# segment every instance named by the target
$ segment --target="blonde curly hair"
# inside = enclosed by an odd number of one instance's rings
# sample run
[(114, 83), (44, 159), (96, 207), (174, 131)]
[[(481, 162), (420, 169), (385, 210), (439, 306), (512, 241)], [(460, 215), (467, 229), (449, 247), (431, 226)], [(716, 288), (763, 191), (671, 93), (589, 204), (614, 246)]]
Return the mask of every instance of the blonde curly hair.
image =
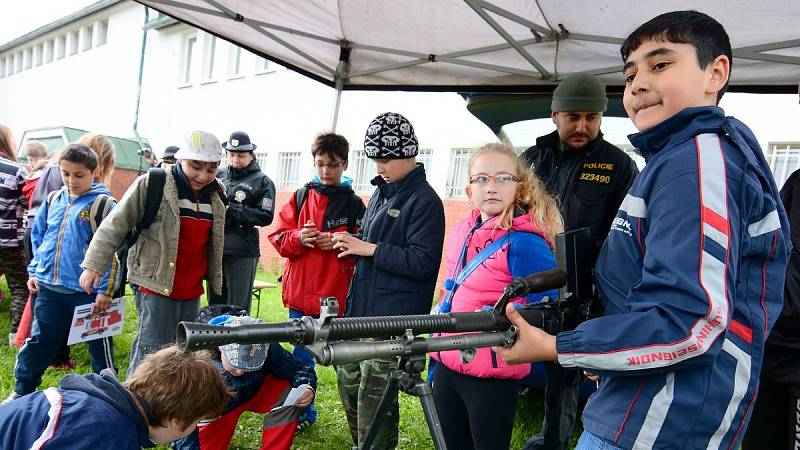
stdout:
[(532, 223), (542, 231), (546, 240), (552, 245), (556, 234), (563, 232), (564, 228), (562, 217), (555, 200), (547, 191), (546, 187), (536, 175), (523, 165), (511, 146), (499, 143), (488, 143), (477, 149), (470, 158), (468, 166), (470, 176), (475, 161), (483, 155), (496, 154), (507, 157), (514, 164), (518, 181), (517, 190), (515, 194), (514, 202), (502, 211), (497, 224), (504, 229), (511, 228), (515, 209), (519, 208), (527, 212), (530, 216)]

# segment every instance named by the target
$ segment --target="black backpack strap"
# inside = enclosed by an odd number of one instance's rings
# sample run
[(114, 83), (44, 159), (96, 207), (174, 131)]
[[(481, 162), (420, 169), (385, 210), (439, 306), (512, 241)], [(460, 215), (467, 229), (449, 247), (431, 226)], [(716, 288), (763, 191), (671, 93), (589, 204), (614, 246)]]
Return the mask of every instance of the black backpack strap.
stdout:
[(46, 201), (49, 210), (49, 207), (61, 191), (61, 189), (57, 189), (47, 194)]
[(296, 208), (296, 214), (299, 220), (300, 212), (308, 194), (309, 185), (305, 185), (299, 189), (295, 192)]
[(162, 168), (151, 168), (148, 173), (148, 187), (145, 205), (145, 210), (141, 221), (136, 225), (139, 232), (144, 229), (148, 228), (154, 221), (159, 209), (163, 197), (166, 180), (166, 171)]
[(160, 207), (163, 198), (164, 188), (166, 181), (166, 171), (162, 168), (151, 168), (148, 172), (148, 183), (145, 202), (145, 209), (142, 218), (127, 235), (120, 248), (119, 253), (126, 254), (128, 249), (134, 245), (142, 231), (150, 226), (154, 221)]
[(113, 199), (108, 194), (101, 194), (96, 196), (89, 210), (89, 216), (92, 234), (93, 236), (101, 224), (103, 219), (109, 212)]

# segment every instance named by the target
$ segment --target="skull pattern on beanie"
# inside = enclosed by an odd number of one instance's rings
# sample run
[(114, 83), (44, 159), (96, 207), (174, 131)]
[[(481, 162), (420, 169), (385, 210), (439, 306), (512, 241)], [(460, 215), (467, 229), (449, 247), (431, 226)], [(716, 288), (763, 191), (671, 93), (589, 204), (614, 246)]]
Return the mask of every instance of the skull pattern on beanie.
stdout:
[(371, 122), (367, 129), (364, 142), (364, 150), (368, 158), (385, 159), (401, 159), (415, 157), (418, 153), (418, 142), (412, 125), (405, 117), (397, 113), (388, 112), (380, 115)]

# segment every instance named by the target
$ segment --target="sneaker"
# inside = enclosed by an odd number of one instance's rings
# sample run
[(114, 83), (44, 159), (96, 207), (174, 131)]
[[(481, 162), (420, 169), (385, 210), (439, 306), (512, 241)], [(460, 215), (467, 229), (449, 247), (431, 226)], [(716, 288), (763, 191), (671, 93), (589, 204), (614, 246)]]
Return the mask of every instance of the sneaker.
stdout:
[(19, 394), (15, 391), (12, 391), (10, 395), (4, 400), (0, 402), (0, 406), (7, 404), (23, 396)]
[(308, 419), (302, 419), (298, 421), (298, 424), (295, 433), (296, 437), (298, 435), (309, 428), (314, 424), (314, 422)]

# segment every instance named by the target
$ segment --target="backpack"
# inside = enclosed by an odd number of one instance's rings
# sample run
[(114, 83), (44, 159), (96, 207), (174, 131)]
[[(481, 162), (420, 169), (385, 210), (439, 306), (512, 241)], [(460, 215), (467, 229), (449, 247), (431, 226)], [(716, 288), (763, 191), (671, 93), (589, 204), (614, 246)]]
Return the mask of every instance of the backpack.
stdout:
[[(302, 208), (308, 195), (308, 191), (312, 183), (308, 183), (300, 188), (295, 192), (296, 210), (296, 216), (299, 220), (299, 215)], [(352, 234), (355, 230), (358, 225), (358, 221), (356, 217), (351, 215), (348, 219), (348, 232)], [(348, 208), (351, 212), (355, 210), (353, 207)]]

